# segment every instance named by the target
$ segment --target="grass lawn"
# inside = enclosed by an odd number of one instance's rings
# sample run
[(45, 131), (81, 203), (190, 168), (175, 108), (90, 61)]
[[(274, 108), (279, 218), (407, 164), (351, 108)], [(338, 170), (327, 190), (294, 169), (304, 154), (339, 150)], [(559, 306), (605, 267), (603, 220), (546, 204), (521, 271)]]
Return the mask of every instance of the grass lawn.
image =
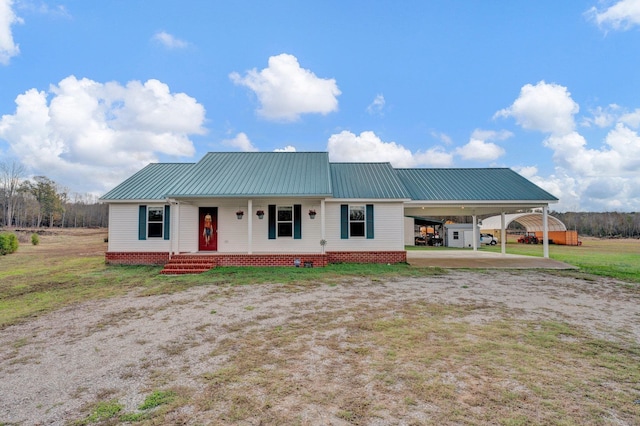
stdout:
[[(581, 272), (602, 276), (606, 276), (640, 284), (640, 239), (604, 239), (585, 237), (581, 237), (582, 245), (578, 246), (554, 245), (549, 245), (549, 258), (580, 267)], [(508, 240), (506, 252), (510, 254), (517, 254), (543, 257), (543, 248), (542, 244), (535, 245), (523, 244)], [(482, 250), (500, 252), (501, 248), (499, 244), (495, 246), (483, 246)]]

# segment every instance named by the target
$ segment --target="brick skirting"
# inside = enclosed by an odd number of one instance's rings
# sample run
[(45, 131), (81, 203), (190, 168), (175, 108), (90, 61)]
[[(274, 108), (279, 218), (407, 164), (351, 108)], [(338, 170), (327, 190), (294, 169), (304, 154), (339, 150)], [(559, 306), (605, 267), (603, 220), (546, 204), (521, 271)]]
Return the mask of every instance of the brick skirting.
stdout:
[(163, 265), (169, 261), (169, 252), (106, 252), (105, 257), (105, 261), (107, 264), (118, 265)]
[[(222, 253), (200, 254), (187, 254), (191, 257), (210, 257), (219, 266), (294, 266), (297, 258), (300, 262), (300, 267), (304, 267), (305, 263), (314, 267), (323, 267), (331, 263), (406, 263), (406, 251), (363, 252), (352, 251), (350, 252), (328, 252), (324, 254), (226, 254)], [(107, 252), (105, 258), (107, 264), (127, 264), (134, 265), (141, 264), (164, 265), (169, 262), (169, 254), (160, 252), (144, 252), (140, 253), (124, 252)], [(180, 256), (187, 256), (186, 253)]]
[(386, 263), (390, 264), (401, 263), (406, 263), (406, 251), (372, 251), (368, 252), (356, 251), (352, 251), (348, 252), (327, 252), (327, 263)]

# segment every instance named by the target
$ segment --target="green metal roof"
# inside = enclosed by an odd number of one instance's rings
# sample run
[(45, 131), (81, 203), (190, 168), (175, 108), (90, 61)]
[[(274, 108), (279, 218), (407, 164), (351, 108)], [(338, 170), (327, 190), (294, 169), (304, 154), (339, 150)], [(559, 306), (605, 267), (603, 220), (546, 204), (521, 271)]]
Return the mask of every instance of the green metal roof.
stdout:
[(151, 163), (101, 197), (102, 201), (129, 200), (164, 200), (168, 189), (182, 176), (189, 170), (194, 167), (194, 163)]
[(392, 166), (388, 163), (330, 163), (331, 175), (331, 183), (333, 190), (333, 197), (338, 198), (363, 199), (409, 199), (410, 195), (401, 182)]
[(222, 152), (220, 153), (209, 153), (172, 187), (167, 195), (173, 197), (233, 197), (250, 196), (254, 197), (267, 196), (332, 196), (330, 183), (328, 153), (321, 152)]
[(169, 197), (183, 198), (212, 197), (327, 197), (350, 199), (388, 199), (426, 201), (528, 201), (555, 202), (557, 198), (508, 168), (446, 169), (395, 169), (388, 163), (329, 163), (327, 152), (258, 152), (254, 153), (238, 152), (209, 153), (197, 163), (156, 163), (150, 164), (101, 197), (101, 201), (163, 200)]
[(419, 169), (395, 169), (399, 177), (410, 194), (413, 200), (437, 201), (466, 200), (543, 201), (557, 201), (558, 199), (512, 170), (507, 168), (448, 169)]

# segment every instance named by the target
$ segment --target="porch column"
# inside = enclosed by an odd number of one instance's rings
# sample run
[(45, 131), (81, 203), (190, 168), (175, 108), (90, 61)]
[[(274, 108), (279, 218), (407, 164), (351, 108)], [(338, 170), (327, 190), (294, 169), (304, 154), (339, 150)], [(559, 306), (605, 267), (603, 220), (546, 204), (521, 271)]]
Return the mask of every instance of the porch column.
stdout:
[(326, 218), (325, 209), (325, 201), (323, 198), (321, 201), (320, 207), (321, 227), (321, 239), (326, 239), (325, 230), (325, 216)]
[(473, 232), (473, 240), (472, 238), (473, 244), (473, 250), (477, 252), (478, 244), (478, 236), (477, 217), (474, 212), (472, 216)]
[(501, 244), (501, 254), (506, 254), (506, 222), (505, 211), (501, 212), (501, 234), (500, 238)]
[(248, 220), (248, 233), (247, 248), (248, 254), (252, 254), (252, 237), (253, 213), (253, 206), (252, 199), (249, 199), (248, 202), (247, 212)]
[(543, 206), (543, 257), (545, 258), (549, 258), (549, 252), (548, 229), (548, 206)]
[[(175, 237), (176, 243), (176, 247), (175, 251), (178, 255), (180, 252), (180, 202), (176, 200), (176, 213), (175, 224), (172, 231)], [(173, 239), (175, 238), (172, 238), (172, 248), (173, 246)]]

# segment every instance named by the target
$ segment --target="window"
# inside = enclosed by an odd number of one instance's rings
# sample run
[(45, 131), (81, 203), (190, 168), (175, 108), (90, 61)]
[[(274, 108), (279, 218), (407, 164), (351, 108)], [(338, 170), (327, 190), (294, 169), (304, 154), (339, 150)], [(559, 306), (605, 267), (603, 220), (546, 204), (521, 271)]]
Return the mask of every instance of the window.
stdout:
[(341, 204), (340, 207), (340, 239), (348, 239), (352, 237), (360, 238), (362, 237), (366, 237), (366, 239), (374, 239), (374, 204), (358, 205)]
[(459, 238), (459, 231), (453, 231), (453, 238), (454, 240), (458, 240)]
[(160, 206), (150, 206), (147, 210), (147, 236), (150, 238), (163, 238), (164, 211), (164, 207)]
[(349, 211), (349, 237), (365, 237), (365, 206), (350, 206)]
[(293, 206), (277, 206), (277, 237), (293, 237)]

